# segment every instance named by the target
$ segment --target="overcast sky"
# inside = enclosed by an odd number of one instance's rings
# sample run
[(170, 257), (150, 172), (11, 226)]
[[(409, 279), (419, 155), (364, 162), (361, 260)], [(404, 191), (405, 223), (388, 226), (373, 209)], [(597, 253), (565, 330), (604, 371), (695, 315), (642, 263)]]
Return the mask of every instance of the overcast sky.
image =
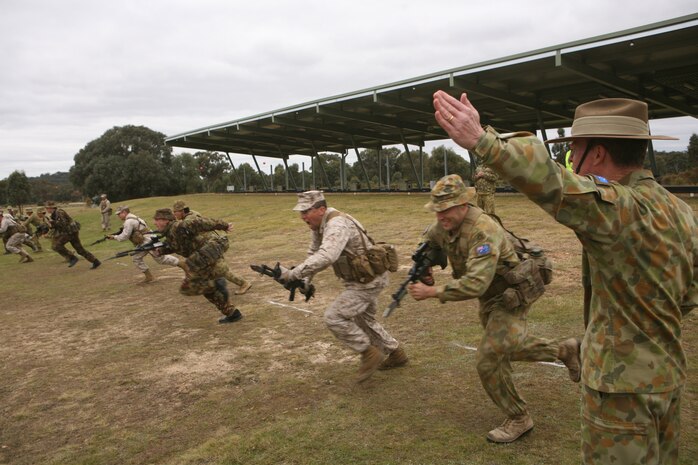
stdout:
[[(139, 125), (170, 135), (313, 100), (435, 72), (665, 20), (697, 12), (695, 0), (484, 1), (310, 0), (271, 1), (205, 0), (60, 0), (0, 0), (0, 180), (19, 169), (29, 176), (70, 170), (76, 152), (114, 126)], [(698, 119), (684, 118), (653, 123), (652, 132), (682, 137), (677, 143), (659, 142), (654, 145), (657, 150), (685, 150), (691, 133), (698, 132)]]

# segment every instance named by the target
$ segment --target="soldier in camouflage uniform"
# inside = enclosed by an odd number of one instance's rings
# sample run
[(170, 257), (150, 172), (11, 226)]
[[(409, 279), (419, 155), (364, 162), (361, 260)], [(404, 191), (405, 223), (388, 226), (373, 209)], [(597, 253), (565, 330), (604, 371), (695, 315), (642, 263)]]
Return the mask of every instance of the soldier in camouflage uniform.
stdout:
[[(196, 211), (190, 210), (189, 208), (183, 200), (174, 201), (173, 210), (174, 215), (177, 220), (190, 220), (197, 217), (201, 217), (201, 214)], [(238, 289), (233, 293), (236, 295), (241, 295), (246, 293), (252, 286), (251, 282), (233, 273), (229, 268), (225, 277), (229, 281), (238, 286)]]
[[(31, 235), (33, 243), (37, 252), (44, 252), (40, 240), (42, 227), (49, 227), (48, 219), (46, 217), (46, 211), (44, 207), (39, 207), (35, 213), (32, 208), (27, 208), (26, 212), (30, 216), (24, 221), (23, 225), (27, 229), (27, 233)], [(33, 227), (37, 229), (32, 229)]]
[(101, 223), (102, 231), (107, 231), (110, 227), (110, 220), (112, 213), (112, 209), (110, 201), (108, 199), (106, 194), (103, 194), (100, 196), (101, 200), (99, 205), (101, 216)]
[(585, 292), (585, 334), (582, 346), (582, 455), (584, 464), (678, 464), (681, 395), (686, 378), (686, 356), (681, 340), (681, 319), (698, 304), (698, 223), (692, 209), (657, 183), (651, 172), (642, 168), (649, 139), (670, 139), (665, 136), (650, 136), (648, 124), (648, 108), (644, 102), (626, 99), (606, 99), (589, 102), (577, 107), (570, 137), (547, 141), (552, 143), (571, 139), (573, 173), (551, 160), (542, 142), (530, 133), (500, 135), (490, 127), (482, 129), (477, 112), (464, 93), (459, 101), (439, 90), (434, 96), (437, 121), (459, 145), (467, 149), (561, 223), (573, 229), (583, 246), (583, 284)]
[(405, 365), (408, 361), (406, 353), (396, 340), (375, 319), (379, 294), (388, 283), (388, 271), (371, 278), (357, 278), (349, 257), (365, 255), (368, 241), (365, 229), (356, 219), (333, 208), (329, 208), (321, 191), (308, 191), (299, 194), (297, 203), (293, 210), (299, 212), (301, 219), (311, 228), (311, 242), (308, 252), (309, 257), (293, 269), (282, 271), (282, 281), (301, 279), (311, 280), (319, 272), (332, 266), (337, 276), (344, 281), (345, 289), (325, 311), (324, 320), (326, 325), (336, 338), (361, 355), (361, 364), (357, 378), (358, 383), (365, 381), (378, 369), (388, 369)]
[(51, 228), (52, 238), (52, 249), (68, 260), (69, 267), (73, 266), (78, 262), (78, 258), (65, 247), (65, 243), (70, 243), (78, 254), (82, 256), (92, 264), (91, 269), (95, 269), (101, 265), (101, 262), (82, 246), (79, 236), (80, 225), (70, 217), (66, 211), (57, 207), (54, 201), (48, 201), (45, 207), (48, 214), (48, 220)]
[(4, 242), (6, 240), (6, 248), (8, 252), (18, 254), (21, 256), (20, 263), (28, 263), (34, 261), (29, 254), (22, 249), (22, 245), (28, 236), (26, 233), (26, 229), (15, 221), (12, 216), (8, 214), (4, 214), (0, 210), (0, 234), (2, 234)]
[(477, 206), (488, 214), (495, 214), (495, 204), (494, 195), (496, 191), (496, 185), (498, 178), (496, 174), (490, 169), (486, 167), (478, 167), (474, 176), (475, 182), (475, 189), (477, 193)]
[[(225, 276), (228, 269), (224, 255), (228, 248), (228, 237), (210, 233), (216, 231), (222, 231), (229, 232), (233, 226), (225, 221), (206, 218), (198, 216), (187, 221), (177, 221), (171, 209), (158, 209), (155, 214), (154, 219), (157, 229), (164, 235), (163, 240), (167, 243), (166, 252), (176, 253), (186, 258), (188, 273), (180, 287), (180, 293), (191, 296), (196, 295), (202, 295), (219, 309), (224, 316), (220, 319), (218, 323), (232, 323), (242, 319), (242, 314), (233, 304), (230, 299), (226, 284)], [(163, 249), (157, 249), (160, 254)]]
[[(149, 229), (145, 221), (133, 214), (128, 206), (120, 206), (116, 212), (117, 216), (123, 221), (123, 226), (120, 233), (106, 236), (109, 240), (116, 240), (120, 242), (128, 240), (136, 247), (150, 243), (154, 240), (152, 235), (145, 234)], [(145, 256), (150, 255), (159, 264), (182, 268), (187, 272), (185, 262), (170, 254), (155, 254), (152, 250), (137, 253), (133, 255), (133, 263), (144, 275), (143, 283), (149, 283), (154, 281), (155, 279), (144, 260)]]
[(466, 188), (459, 175), (448, 175), (439, 180), (431, 191), (431, 201), (424, 207), (436, 213), (437, 221), (429, 227), (424, 238), (432, 250), (446, 252), (455, 279), (442, 286), (433, 286), (432, 276), (409, 286), (408, 291), (417, 301), (436, 297), (442, 302), (478, 299), (480, 320), (485, 332), (477, 350), (477, 370), (483, 387), (492, 400), (507, 417), (502, 425), (488, 433), (487, 440), (499, 443), (511, 443), (533, 428), (533, 422), (523, 400), (517, 392), (512, 379), (511, 361), (563, 361), (568, 368), (570, 378), (578, 383), (580, 374), (579, 341), (571, 337), (560, 343), (530, 335), (527, 329), (527, 317), (531, 304), (509, 303), (502, 295), (510, 286), (505, 275), (521, 262), (500, 224), (477, 207), (469, 203), (475, 195), (474, 188)]

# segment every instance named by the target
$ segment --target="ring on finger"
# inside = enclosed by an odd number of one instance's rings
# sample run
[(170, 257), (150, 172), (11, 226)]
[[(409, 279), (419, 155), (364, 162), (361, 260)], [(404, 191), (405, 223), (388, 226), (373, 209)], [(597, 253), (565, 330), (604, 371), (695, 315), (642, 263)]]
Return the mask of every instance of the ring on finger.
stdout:
[(452, 113), (448, 119), (449, 123), (454, 117), (454, 116)]

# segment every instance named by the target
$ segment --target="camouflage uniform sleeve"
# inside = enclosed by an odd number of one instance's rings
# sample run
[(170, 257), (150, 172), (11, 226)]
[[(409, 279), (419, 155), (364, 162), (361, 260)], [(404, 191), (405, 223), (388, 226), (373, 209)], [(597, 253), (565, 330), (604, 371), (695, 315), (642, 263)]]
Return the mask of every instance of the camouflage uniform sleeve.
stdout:
[[(618, 195), (615, 187), (602, 178), (591, 176), (579, 176), (569, 171), (551, 159), (543, 143), (531, 133), (516, 133), (510, 136), (501, 136), (489, 126), (478, 142), (474, 150), (481, 162), (492, 168), (506, 181), (542, 208), (559, 222), (582, 234), (592, 235), (599, 240), (612, 240), (612, 236), (625, 226), (617, 221), (612, 209), (602, 208), (604, 204), (610, 206), (616, 203)], [(599, 202), (589, 201), (589, 196), (596, 196)]]
[(330, 266), (337, 260), (345, 248), (351, 236), (352, 231), (358, 231), (350, 220), (342, 217), (336, 217), (327, 222), (322, 237), (322, 241), (317, 249), (302, 263), (294, 268), (291, 272), (291, 279), (306, 278), (310, 277)]
[[(441, 302), (466, 300), (482, 296), (489, 287), (494, 278), (501, 251), (500, 246), (503, 238), (502, 234), (489, 224), (482, 222), (478, 222), (473, 227), (468, 237), (460, 237), (457, 250), (449, 250), (449, 259), (454, 270), (455, 279), (442, 286), (436, 286), (437, 296)], [(453, 262), (464, 259), (465, 263), (458, 264)], [(461, 269), (464, 273), (459, 276)]]
[(694, 254), (693, 271), (693, 281), (689, 287), (688, 292), (686, 297), (680, 306), (682, 315), (685, 316), (693, 310), (698, 304), (698, 248), (697, 251), (695, 256)]
[(191, 219), (187, 219), (183, 221), (186, 228), (196, 233), (208, 232), (216, 230), (221, 230), (225, 231), (228, 227), (228, 222), (221, 219), (214, 219), (198, 216)]

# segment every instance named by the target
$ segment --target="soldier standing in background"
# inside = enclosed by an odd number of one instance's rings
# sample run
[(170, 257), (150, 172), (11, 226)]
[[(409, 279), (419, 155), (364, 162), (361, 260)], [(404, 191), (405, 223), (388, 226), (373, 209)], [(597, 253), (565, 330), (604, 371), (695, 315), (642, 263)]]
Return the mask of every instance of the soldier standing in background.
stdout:
[[(224, 255), (228, 248), (228, 237), (215, 234), (206, 234), (215, 231), (223, 231), (228, 232), (232, 230), (233, 225), (222, 220), (211, 219), (199, 216), (187, 221), (177, 221), (171, 209), (157, 209), (154, 218), (157, 229), (162, 233), (167, 246), (167, 252), (173, 252), (185, 257), (188, 271), (187, 275), (180, 287), (180, 293), (187, 296), (202, 295), (219, 309), (225, 317), (218, 319), (219, 323), (232, 323), (242, 319), (242, 314), (231, 301), (226, 285), (225, 275), (228, 269)], [(162, 249), (157, 249), (156, 253), (162, 254)]]
[[(189, 208), (183, 200), (178, 200), (174, 202), (173, 208), (173, 212), (176, 219), (187, 221), (197, 217), (201, 217), (201, 214), (195, 211), (189, 209)], [(229, 281), (239, 287), (234, 293), (236, 295), (241, 295), (246, 293), (252, 286), (251, 282), (233, 273), (233, 271), (228, 268), (225, 278)]]
[(68, 260), (69, 267), (73, 267), (78, 262), (78, 258), (65, 247), (65, 243), (70, 243), (78, 254), (82, 256), (92, 264), (91, 269), (95, 269), (101, 265), (101, 262), (82, 246), (79, 236), (80, 226), (78, 222), (74, 221), (66, 211), (57, 207), (54, 201), (47, 201), (45, 207), (48, 214), (48, 220), (53, 234), (52, 241), (52, 249)]
[(99, 206), (101, 214), (101, 223), (102, 231), (107, 231), (110, 227), (110, 218), (112, 214), (112, 209), (110, 201), (108, 199), (106, 194), (101, 194), (101, 200)]
[[(467, 300), (477, 298), (479, 302), (479, 315), (484, 333), (477, 350), (477, 370), (483, 387), (490, 398), (507, 417), (501, 425), (487, 434), (487, 440), (498, 443), (511, 443), (533, 428), (533, 422), (526, 407), (526, 403), (517, 391), (512, 378), (511, 361), (550, 362), (560, 360), (567, 366), (571, 380), (578, 383), (580, 374), (579, 341), (573, 338), (558, 342), (529, 335), (527, 317), (533, 300), (538, 297), (526, 295), (527, 289), (509, 284), (509, 273), (523, 273), (527, 280), (534, 281), (539, 270), (516, 267), (521, 263), (501, 224), (470, 203), (475, 194), (474, 189), (466, 187), (459, 175), (448, 175), (439, 180), (431, 191), (431, 201), (424, 207), (436, 214), (437, 222), (428, 227), (424, 240), (432, 249), (446, 253), (455, 278), (442, 286), (426, 285), (434, 283), (432, 278), (412, 284), (408, 288), (410, 295), (417, 300), (437, 298), (442, 302)], [(521, 298), (511, 301), (505, 298), (507, 289), (512, 289)]]
[(650, 139), (674, 139), (666, 136), (650, 135), (647, 104), (638, 100), (610, 98), (588, 102), (577, 106), (570, 136), (546, 142), (571, 141), (573, 173), (551, 159), (543, 143), (530, 132), (501, 136), (492, 127), (482, 128), (478, 112), (464, 93), (459, 101), (441, 90), (434, 94), (435, 119), (455, 142), (477, 156), (480, 162), (490, 167), (559, 222), (573, 230), (583, 246), (582, 264), (585, 334), (582, 346), (582, 456), (584, 464), (678, 464), (679, 458), (681, 396), (687, 377), (686, 355), (681, 338), (681, 321), (698, 303), (698, 222), (692, 208), (662, 187), (643, 165)]
[(338, 277), (344, 281), (345, 289), (326, 310), (324, 316), (325, 324), (337, 339), (356, 352), (361, 354), (361, 363), (356, 382), (364, 382), (379, 368), (387, 369), (405, 365), (409, 361), (406, 353), (396, 340), (375, 319), (379, 294), (389, 282), (387, 269), (373, 277), (361, 277), (349, 258), (366, 254), (369, 241), (362, 225), (352, 217), (333, 208), (329, 208), (321, 191), (308, 191), (298, 194), (297, 204), (292, 210), (299, 212), (302, 220), (311, 228), (311, 242), (307, 259), (291, 270), (283, 268), (281, 278), (286, 282), (301, 279), (311, 280), (315, 274), (331, 266)]
[[(118, 234), (110, 235), (106, 237), (111, 240), (116, 240), (120, 242), (128, 240), (136, 247), (150, 243), (154, 240), (152, 236), (143, 234), (149, 230), (146, 222), (130, 212), (129, 206), (122, 206), (116, 209), (116, 213), (123, 223), (122, 231)], [(143, 283), (150, 283), (155, 279), (146, 263), (144, 261), (144, 257), (150, 254), (156, 262), (162, 265), (165, 265), (182, 268), (186, 273), (186, 264), (171, 254), (161, 255), (153, 253), (153, 251), (143, 251), (133, 255), (133, 263), (144, 275)]]
[(477, 169), (474, 177), (475, 181), (474, 185), (477, 193), (477, 206), (488, 214), (495, 214), (495, 202), (494, 197), (496, 190), (496, 185), (498, 178), (495, 172), (486, 167), (479, 166)]

